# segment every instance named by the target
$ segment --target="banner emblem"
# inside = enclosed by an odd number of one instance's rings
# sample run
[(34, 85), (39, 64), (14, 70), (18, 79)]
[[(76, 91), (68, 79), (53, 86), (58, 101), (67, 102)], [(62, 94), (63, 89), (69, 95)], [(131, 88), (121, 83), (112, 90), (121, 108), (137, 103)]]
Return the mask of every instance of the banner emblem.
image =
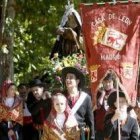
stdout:
[(124, 63), (123, 66), (123, 76), (128, 79), (132, 79), (133, 77), (133, 64), (131, 63)]

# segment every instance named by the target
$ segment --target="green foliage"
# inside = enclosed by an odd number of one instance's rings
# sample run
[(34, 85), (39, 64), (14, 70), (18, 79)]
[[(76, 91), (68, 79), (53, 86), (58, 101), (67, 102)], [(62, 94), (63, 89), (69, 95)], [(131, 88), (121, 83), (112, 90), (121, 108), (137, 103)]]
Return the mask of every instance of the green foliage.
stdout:
[[(54, 58), (51, 59), (51, 61), (48, 57), (44, 58), (44, 62), (41, 64), (40, 65), (40, 69), (42, 66), (42, 73), (40, 73), (41, 78), (43, 75), (43, 79), (42, 80), (46, 82), (48, 86), (49, 91), (51, 91), (55, 88), (60, 87), (58, 88), (63, 88), (62, 86), (62, 82), (63, 82), (61, 78), (61, 70), (65, 67), (71, 66), (75, 67), (81, 71), (85, 76), (86, 80), (86, 86), (90, 85), (89, 84), (89, 76), (86, 65), (86, 58), (84, 53), (82, 51), (81, 53), (75, 54), (74, 54), (71, 56), (63, 57), (62, 59), (58, 58), (58, 54), (55, 54)], [(43, 71), (43, 69), (45, 65), (45, 69)]]
[[(33, 78), (41, 74), (45, 71), (50, 71), (50, 76), (53, 72), (54, 74), (52, 67), (55, 65), (51, 63), (49, 59), (49, 55), (54, 44), (56, 37), (56, 29), (58, 25), (59, 25), (63, 14), (65, 10), (65, 5), (67, 4), (67, 0), (16, 0), (16, 16), (14, 22), (14, 69), (14, 78), (16, 83), (18, 84), (21, 82), (27, 82)], [(89, 1), (83, 0), (74, 0), (74, 2), (76, 9), (79, 9), (79, 6), (80, 2), (94, 2), (91, 0), (87, 0)], [(66, 58), (67, 60), (68, 58), (71, 63), (74, 63), (75, 59), (76, 58), (70, 57)], [(7, 28), (7, 32), (11, 31)], [(4, 50), (5, 52), (5, 47)]]
[(55, 32), (56, 28), (59, 24), (61, 17), (61, 15), (63, 15), (64, 2), (61, 1), (62, 5), (63, 6), (58, 5), (60, 4), (53, 1), (46, 2), (48, 1), (44, 0), (41, 0), (37, 2), (36, 1), (28, 0), (20, 1), (18, 0), (16, 10), (17, 10), (16, 15), (14, 26), (15, 26), (14, 39), (15, 37), (14, 52), (14, 58), (15, 74), (15, 78), (16, 82), (26, 82), (37, 75), (42, 69), (41, 67), (40, 69), (40, 65), (49, 54), (54, 43), (56, 36)]

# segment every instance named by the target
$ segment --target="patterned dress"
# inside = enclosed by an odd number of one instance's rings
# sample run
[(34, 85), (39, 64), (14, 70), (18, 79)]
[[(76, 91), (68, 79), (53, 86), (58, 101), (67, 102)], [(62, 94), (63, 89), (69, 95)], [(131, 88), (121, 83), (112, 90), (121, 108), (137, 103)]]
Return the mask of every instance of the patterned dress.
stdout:
[(53, 116), (52, 112), (49, 116), (48, 120), (45, 121), (43, 129), (43, 134), (41, 138), (41, 140), (80, 140), (80, 133), (79, 129), (77, 125), (77, 122), (74, 116), (67, 116), (66, 114), (66, 118), (63, 126), (62, 129), (58, 124), (56, 120), (56, 118), (54, 114)]
[[(21, 100), (17, 97), (15, 97), (14, 100), (12, 107), (10, 107), (6, 106), (5, 101), (5, 99), (3, 99), (3, 100), (0, 104), (0, 140), (8, 140), (10, 139), (15, 140), (19, 139), (17, 140), (22, 140), (22, 129), (23, 117), (22, 104)], [(14, 132), (14, 135), (9, 138), (8, 136), (8, 132), (11, 128)]]

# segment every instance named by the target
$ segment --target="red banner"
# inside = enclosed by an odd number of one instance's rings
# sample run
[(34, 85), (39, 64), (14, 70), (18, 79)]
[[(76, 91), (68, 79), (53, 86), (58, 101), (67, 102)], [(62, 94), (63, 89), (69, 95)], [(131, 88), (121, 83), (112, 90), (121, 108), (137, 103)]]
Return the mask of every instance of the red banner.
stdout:
[(86, 49), (87, 64), (89, 69), (91, 81), (91, 87), (94, 99), (100, 82), (108, 71), (111, 70), (116, 74), (122, 84), (129, 95), (131, 99), (132, 103), (135, 103), (137, 94), (138, 66), (139, 57), (140, 37), (140, 4), (133, 3), (119, 4), (121, 3), (113, 5), (106, 4), (104, 5), (87, 5), (81, 4), (80, 8), (81, 10), (81, 14), (83, 25), (82, 24), (83, 33)]

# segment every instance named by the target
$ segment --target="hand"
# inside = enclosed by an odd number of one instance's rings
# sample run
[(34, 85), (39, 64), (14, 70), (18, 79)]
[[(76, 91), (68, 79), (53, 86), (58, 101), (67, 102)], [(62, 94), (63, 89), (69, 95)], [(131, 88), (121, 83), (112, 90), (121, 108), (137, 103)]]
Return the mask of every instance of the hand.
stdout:
[(102, 105), (103, 105), (104, 98), (106, 93), (104, 90), (100, 90), (101, 94), (101, 95), (98, 100), (99, 104)]
[(48, 99), (47, 98), (45, 93), (43, 93), (42, 98), (44, 100)]
[(121, 112), (117, 109), (116, 108), (114, 116), (112, 117), (111, 122), (113, 123), (120, 118), (121, 114)]
[(97, 110), (98, 109), (97, 105), (94, 105), (93, 107), (93, 111)]
[(63, 35), (64, 31), (64, 28), (60, 27), (59, 27), (56, 32), (58, 35)]
[(11, 128), (8, 132), (8, 136), (10, 137), (16, 134), (14, 132)]

